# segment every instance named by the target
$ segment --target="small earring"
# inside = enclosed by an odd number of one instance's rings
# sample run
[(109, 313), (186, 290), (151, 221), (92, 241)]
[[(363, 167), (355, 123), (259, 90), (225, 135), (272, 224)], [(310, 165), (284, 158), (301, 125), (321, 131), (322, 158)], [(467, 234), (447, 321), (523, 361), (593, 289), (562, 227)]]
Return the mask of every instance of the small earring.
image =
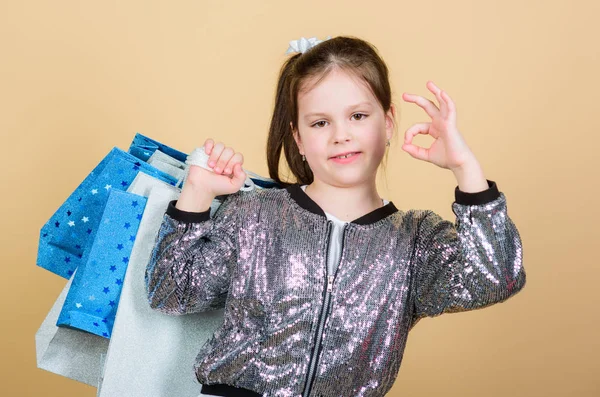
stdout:
[(386, 144), (387, 147), (391, 146), (390, 145), (390, 140), (388, 140)]
[(306, 155), (302, 154), (302, 161), (305, 162), (306, 160), (305, 156)]

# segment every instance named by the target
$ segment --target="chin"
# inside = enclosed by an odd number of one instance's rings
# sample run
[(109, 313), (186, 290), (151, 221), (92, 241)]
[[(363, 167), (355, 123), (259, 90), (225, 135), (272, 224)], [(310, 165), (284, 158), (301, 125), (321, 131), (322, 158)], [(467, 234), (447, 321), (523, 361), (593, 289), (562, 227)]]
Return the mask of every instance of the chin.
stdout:
[(362, 177), (358, 176), (360, 175), (355, 175), (344, 177), (340, 175), (337, 175), (328, 179), (330, 182), (329, 184), (333, 186), (346, 188), (350, 187), (354, 187), (367, 184), (371, 184), (370, 178)]

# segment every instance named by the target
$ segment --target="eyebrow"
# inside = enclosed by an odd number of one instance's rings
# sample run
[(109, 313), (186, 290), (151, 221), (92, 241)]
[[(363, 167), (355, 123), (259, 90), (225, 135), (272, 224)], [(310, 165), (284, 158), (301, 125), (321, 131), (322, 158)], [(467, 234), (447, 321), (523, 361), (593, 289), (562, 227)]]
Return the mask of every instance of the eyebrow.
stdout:
[[(357, 108), (363, 106), (367, 106), (372, 107), (371, 103), (369, 102), (362, 102), (357, 104), (348, 106), (346, 110), (349, 110)], [(312, 112), (314, 113), (309, 113), (304, 116), (305, 120), (316, 116), (327, 116), (327, 114), (326, 113), (318, 112)]]

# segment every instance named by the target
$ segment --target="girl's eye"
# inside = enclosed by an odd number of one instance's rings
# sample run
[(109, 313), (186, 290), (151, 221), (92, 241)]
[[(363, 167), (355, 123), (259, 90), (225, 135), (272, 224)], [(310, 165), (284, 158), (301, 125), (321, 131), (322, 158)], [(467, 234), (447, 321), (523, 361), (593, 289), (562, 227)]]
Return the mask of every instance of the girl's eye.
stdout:
[[(361, 113), (356, 113), (351, 116), (351, 117), (355, 118), (355, 120), (359, 121), (364, 119), (364, 118), (368, 117), (368, 115)], [(312, 127), (323, 128), (325, 125), (319, 123), (327, 123), (327, 122), (322, 120), (313, 124)], [(356, 120), (355, 116), (362, 116), (357, 119)]]

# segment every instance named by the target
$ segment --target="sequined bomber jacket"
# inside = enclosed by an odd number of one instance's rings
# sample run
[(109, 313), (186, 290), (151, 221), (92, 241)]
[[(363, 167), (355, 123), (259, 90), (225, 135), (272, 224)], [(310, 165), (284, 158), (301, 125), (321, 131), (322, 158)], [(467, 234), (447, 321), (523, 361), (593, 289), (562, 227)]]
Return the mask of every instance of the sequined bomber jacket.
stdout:
[(342, 233), (341, 256), (334, 274), (327, 274), (327, 256), (332, 224), (320, 207), (296, 183), (286, 187), (242, 191), (226, 196), (215, 212), (188, 212), (176, 209), (176, 199), (168, 204), (145, 275), (149, 303), (152, 308), (172, 316), (224, 308), (224, 322), (200, 348), (193, 369), (204, 393), (226, 396), (331, 397), (384, 396), (393, 385), (400, 367), (409, 330), (422, 318), (483, 308), (506, 300), (522, 289), (526, 281), (520, 235), (507, 212), (506, 196), (488, 179), (488, 190), (469, 194), (456, 188), (452, 208), (456, 222), (445, 220), (431, 210), (398, 210), (392, 201), (346, 224)]

